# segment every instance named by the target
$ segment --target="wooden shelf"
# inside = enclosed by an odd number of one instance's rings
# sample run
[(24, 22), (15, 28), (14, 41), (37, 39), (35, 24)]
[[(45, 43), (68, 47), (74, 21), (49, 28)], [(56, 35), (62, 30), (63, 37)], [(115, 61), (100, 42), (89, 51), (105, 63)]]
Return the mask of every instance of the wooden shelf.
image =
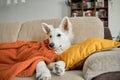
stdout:
[[(79, 16), (77, 17), (82, 16), (87, 16), (85, 17), (90, 16), (95, 16), (99, 18), (103, 21), (105, 27), (108, 26), (108, 0), (71, 0), (70, 4), (71, 16), (72, 17), (76, 16), (75, 17)], [(102, 2), (97, 2), (100, 1)]]
[(90, 8), (84, 8), (84, 10), (94, 10), (96, 8), (92, 7)]
[(105, 16), (103, 17), (98, 17), (101, 19), (107, 19), (109, 17)]
[(74, 8), (71, 10), (82, 10), (82, 8)]

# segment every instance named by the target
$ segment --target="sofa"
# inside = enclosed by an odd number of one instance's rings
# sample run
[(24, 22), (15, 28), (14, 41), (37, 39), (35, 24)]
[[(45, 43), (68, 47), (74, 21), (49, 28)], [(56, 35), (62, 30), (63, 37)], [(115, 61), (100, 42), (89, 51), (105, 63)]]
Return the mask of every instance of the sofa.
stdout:
[[(104, 73), (111, 72), (120, 71), (120, 48), (114, 48), (114, 49), (107, 51), (98, 52), (94, 54), (89, 56), (84, 63), (83, 68), (81, 69), (76, 69), (68, 71), (65, 72), (65, 75), (61, 76), (59, 76), (52, 74), (52, 79), (50, 80), (90, 80), (95, 77), (99, 75)], [(18, 41), (16, 40), (31, 41), (35, 41), (42, 42), (45, 38), (46, 40), (46, 35), (43, 31), (41, 27), (41, 23), (44, 23), (42, 22), (49, 24), (54, 25), (54, 27), (56, 27), (60, 24), (61, 18), (56, 18), (58, 19), (45, 19), (39, 20), (29, 21), (22, 23), (18, 22), (0, 23), (0, 43), (13, 42)], [(74, 40), (72, 41), (72, 45), (79, 43), (89, 38), (100, 37), (98, 38), (112, 39), (110, 31), (108, 27), (105, 27), (104, 29), (102, 21), (99, 18), (95, 17), (71, 17), (70, 20), (72, 23), (73, 28)], [(15, 79), (13, 80), (35, 80), (35, 73), (33, 76), (25, 77), (15, 77)]]

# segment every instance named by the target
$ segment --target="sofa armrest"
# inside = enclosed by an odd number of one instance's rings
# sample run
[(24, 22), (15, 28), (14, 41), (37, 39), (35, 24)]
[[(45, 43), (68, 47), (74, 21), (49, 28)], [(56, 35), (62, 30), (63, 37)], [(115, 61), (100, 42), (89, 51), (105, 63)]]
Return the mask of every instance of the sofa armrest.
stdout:
[(108, 72), (116, 71), (120, 71), (120, 62), (119, 64), (120, 59), (120, 55), (119, 51), (120, 53), (120, 48), (116, 48), (114, 49), (113, 49), (109, 51), (105, 51), (96, 53), (87, 58), (83, 67), (83, 75), (85, 79), (86, 80), (90, 80), (95, 77), (101, 74)]

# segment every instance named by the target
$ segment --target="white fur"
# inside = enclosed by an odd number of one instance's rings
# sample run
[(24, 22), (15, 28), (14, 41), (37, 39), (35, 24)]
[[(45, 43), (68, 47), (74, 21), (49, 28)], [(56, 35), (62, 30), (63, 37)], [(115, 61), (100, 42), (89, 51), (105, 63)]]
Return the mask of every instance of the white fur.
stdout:
[[(73, 37), (72, 28), (71, 22), (70, 22), (68, 17), (64, 17), (60, 24), (58, 28), (55, 28), (51, 25), (49, 25), (45, 23), (42, 24), (42, 28), (43, 30), (49, 37), (50, 48), (54, 49), (55, 50), (57, 55), (58, 55), (64, 51), (71, 46), (71, 41)], [(65, 63), (63, 61), (59, 61), (51, 63), (47, 66), (46, 65), (44, 61), (42, 61), (38, 63), (36, 69), (36, 76), (38, 80), (49, 80), (51, 79), (51, 75), (49, 69), (53, 72), (51, 73), (53, 73), (60, 76), (64, 75), (65, 71)]]

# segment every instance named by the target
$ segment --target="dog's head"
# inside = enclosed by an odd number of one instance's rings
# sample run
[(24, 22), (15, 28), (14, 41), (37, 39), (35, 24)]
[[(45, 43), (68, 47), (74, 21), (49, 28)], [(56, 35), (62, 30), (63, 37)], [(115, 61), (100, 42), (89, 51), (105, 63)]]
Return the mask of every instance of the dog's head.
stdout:
[(73, 38), (72, 27), (71, 23), (68, 17), (64, 17), (61, 22), (58, 28), (55, 28), (51, 25), (45, 24), (47, 23), (42, 23), (42, 28), (45, 33), (49, 36), (49, 46), (50, 48), (55, 50), (57, 53), (58, 54), (62, 52), (68, 48), (70, 47), (72, 38)]

